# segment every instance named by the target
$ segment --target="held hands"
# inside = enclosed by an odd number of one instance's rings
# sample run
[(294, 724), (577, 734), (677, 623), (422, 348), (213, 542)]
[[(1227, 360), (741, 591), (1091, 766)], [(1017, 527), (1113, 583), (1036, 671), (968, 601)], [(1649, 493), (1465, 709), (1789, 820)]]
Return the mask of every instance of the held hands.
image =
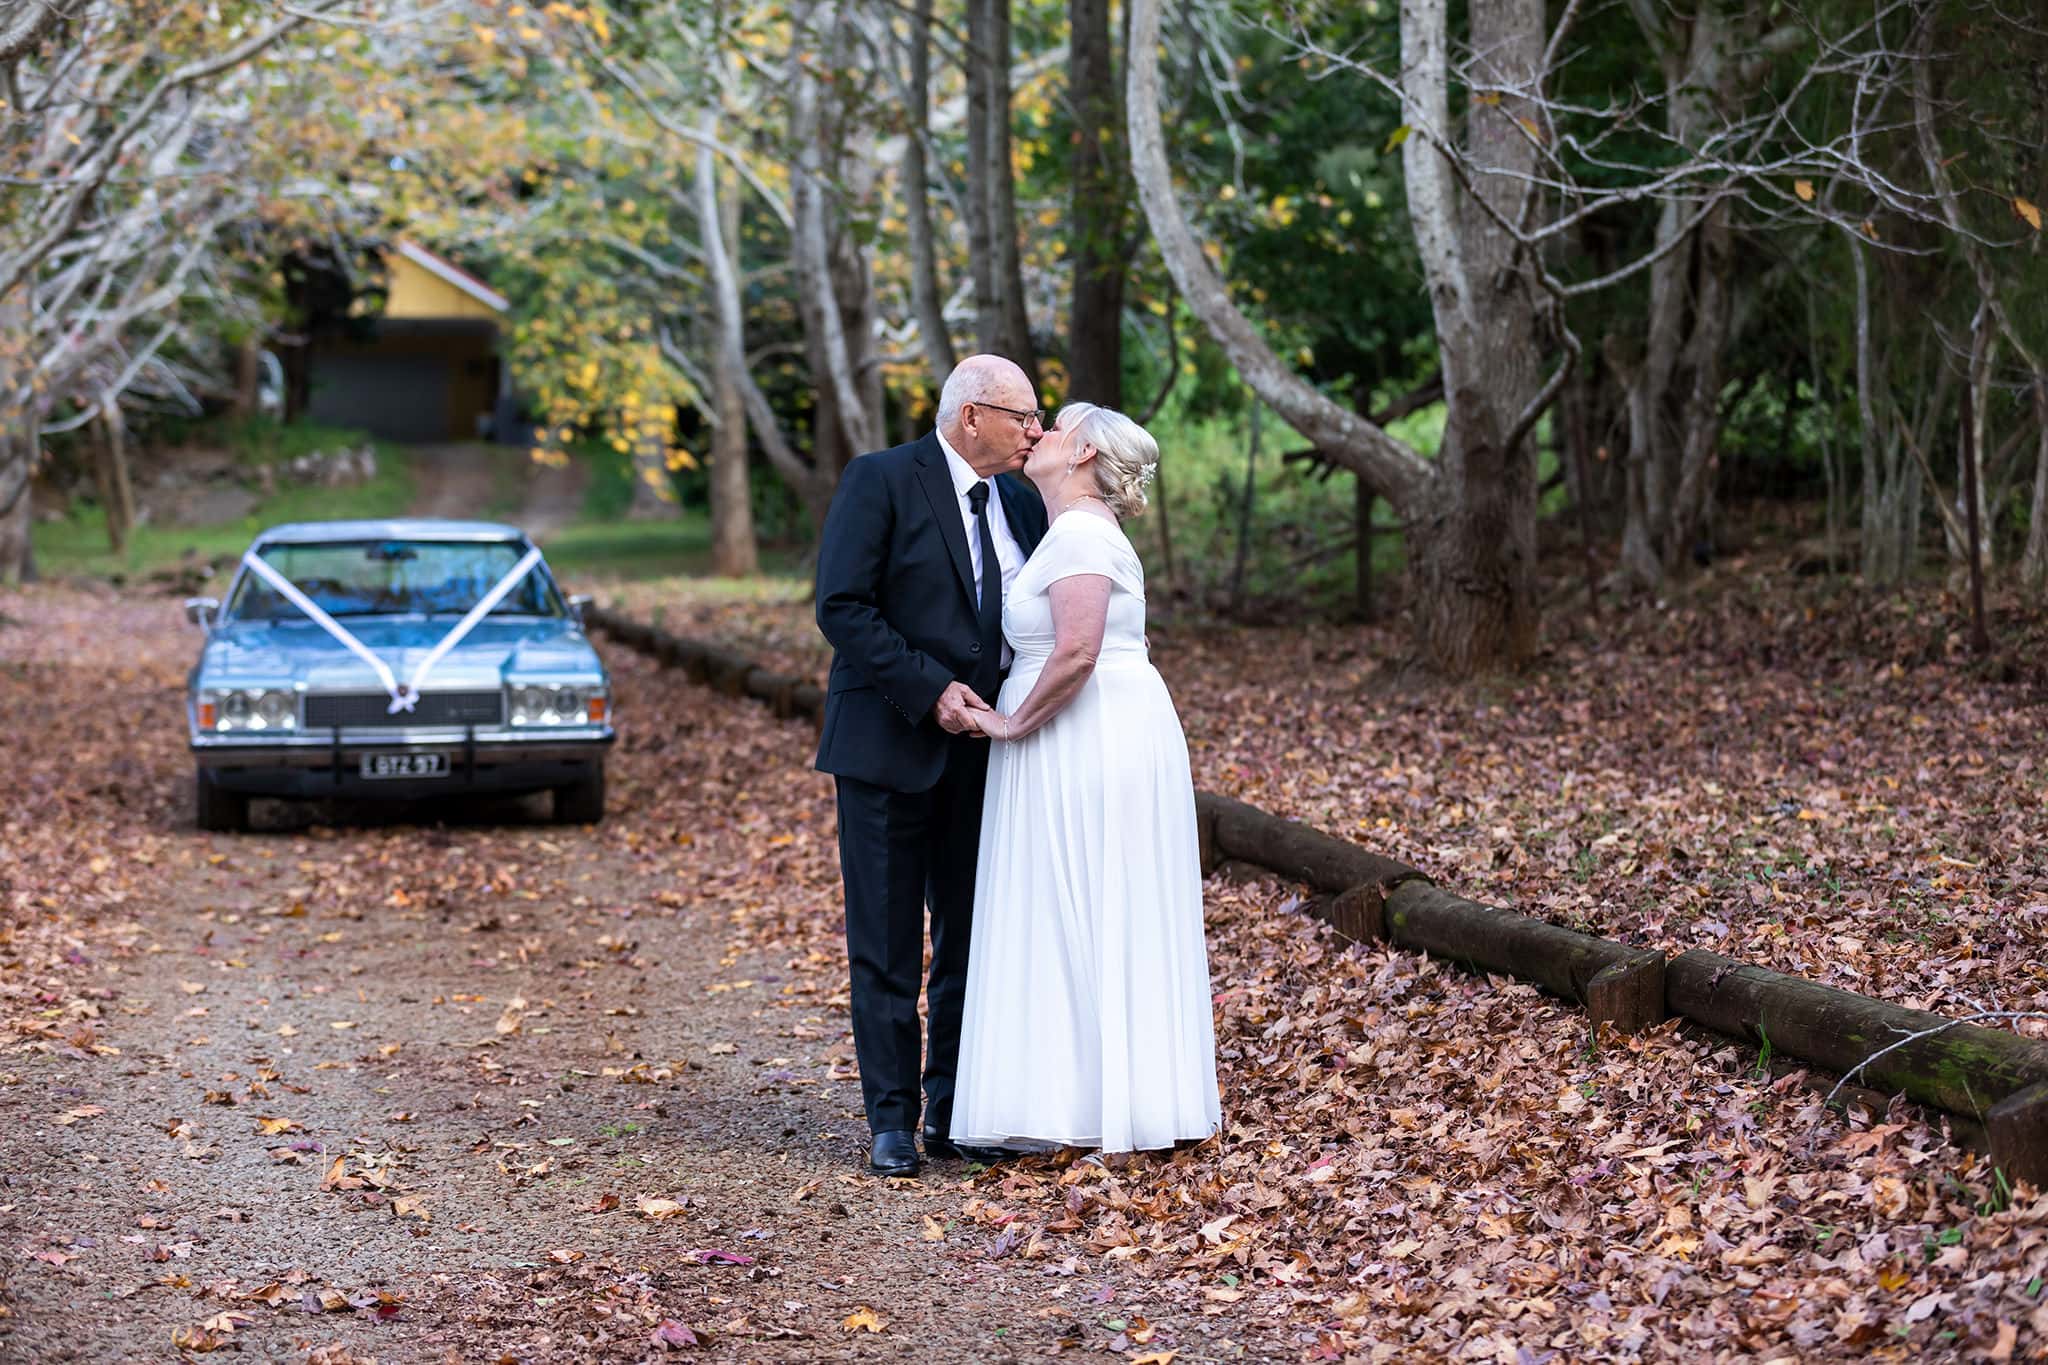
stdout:
[(984, 735), (988, 733), (977, 722), (978, 717), (994, 715), (992, 709), (970, 688), (957, 680), (948, 684), (934, 705), (934, 716), (941, 728), (952, 734)]

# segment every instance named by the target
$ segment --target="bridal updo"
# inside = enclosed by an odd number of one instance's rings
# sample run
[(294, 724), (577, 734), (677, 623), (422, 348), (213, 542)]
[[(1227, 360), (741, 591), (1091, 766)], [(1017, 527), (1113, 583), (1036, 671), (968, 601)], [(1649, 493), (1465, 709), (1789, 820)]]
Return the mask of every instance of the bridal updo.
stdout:
[(1142, 425), (1121, 412), (1085, 402), (1063, 404), (1056, 425), (1071, 433), (1077, 445), (1093, 445), (1097, 451), (1093, 466), (1097, 491), (1121, 521), (1143, 513), (1148, 503), (1146, 490), (1156, 473), (1160, 453), (1156, 441)]

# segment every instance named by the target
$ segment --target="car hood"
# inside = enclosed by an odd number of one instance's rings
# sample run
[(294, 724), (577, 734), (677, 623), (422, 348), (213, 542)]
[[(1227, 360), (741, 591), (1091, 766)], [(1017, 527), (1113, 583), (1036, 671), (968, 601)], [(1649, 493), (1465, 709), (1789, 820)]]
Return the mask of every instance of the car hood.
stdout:
[[(382, 691), (382, 684), (373, 669), (315, 623), (302, 621), (231, 622), (216, 630), (202, 654), (196, 682), (210, 686), (222, 681), (278, 686), (301, 683), (311, 691)], [(429, 691), (494, 689), (510, 678), (602, 675), (602, 667), (590, 642), (565, 621), (482, 621), (436, 664), (423, 686)], [(342, 623), (404, 683), (453, 626), (454, 619), (360, 618)]]

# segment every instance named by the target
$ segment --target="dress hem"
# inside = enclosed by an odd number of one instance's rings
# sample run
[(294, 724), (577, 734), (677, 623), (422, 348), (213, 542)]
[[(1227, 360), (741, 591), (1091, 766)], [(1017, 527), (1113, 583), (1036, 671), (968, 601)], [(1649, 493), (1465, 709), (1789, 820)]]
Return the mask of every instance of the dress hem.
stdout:
[(949, 1135), (951, 1141), (957, 1144), (1015, 1149), (1029, 1153), (1057, 1150), (1064, 1147), (1085, 1148), (1114, 1153), (1169, 1150), (1176, 1143), (1206, 1141), (1220, 1132), (1220, 1124), (1204, 1131), (1178, 1134), (1161, 1147), (1106, 1147), (1098, 1136), (1070, 1137), (1051, 1137), (1032, 1134), (979, 1135), (954, 1132)]

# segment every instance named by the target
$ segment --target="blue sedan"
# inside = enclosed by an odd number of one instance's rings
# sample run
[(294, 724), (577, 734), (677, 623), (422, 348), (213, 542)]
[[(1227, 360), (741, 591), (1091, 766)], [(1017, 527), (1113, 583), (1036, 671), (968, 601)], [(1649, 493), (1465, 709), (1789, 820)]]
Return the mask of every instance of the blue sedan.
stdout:
[(550, 790), (557, 822), (590, 824), (603, 818), (605, 757), (613, 740), (610, 677), (581, 627), (581, 599), (565, 598), (524, 533), (495, 523), (409, 519), (280, 525), (258, 535), (231, 581), (225, 601), (198, 597), (185, 603), (188, 617), (208, 634), (188, 681), (188, 722), (196, 769), (196, 822), (205, 830), (245, 830), (252, 796), (310, 799), (333, 796), (418, 799), (468, 792), (517, 793)]

